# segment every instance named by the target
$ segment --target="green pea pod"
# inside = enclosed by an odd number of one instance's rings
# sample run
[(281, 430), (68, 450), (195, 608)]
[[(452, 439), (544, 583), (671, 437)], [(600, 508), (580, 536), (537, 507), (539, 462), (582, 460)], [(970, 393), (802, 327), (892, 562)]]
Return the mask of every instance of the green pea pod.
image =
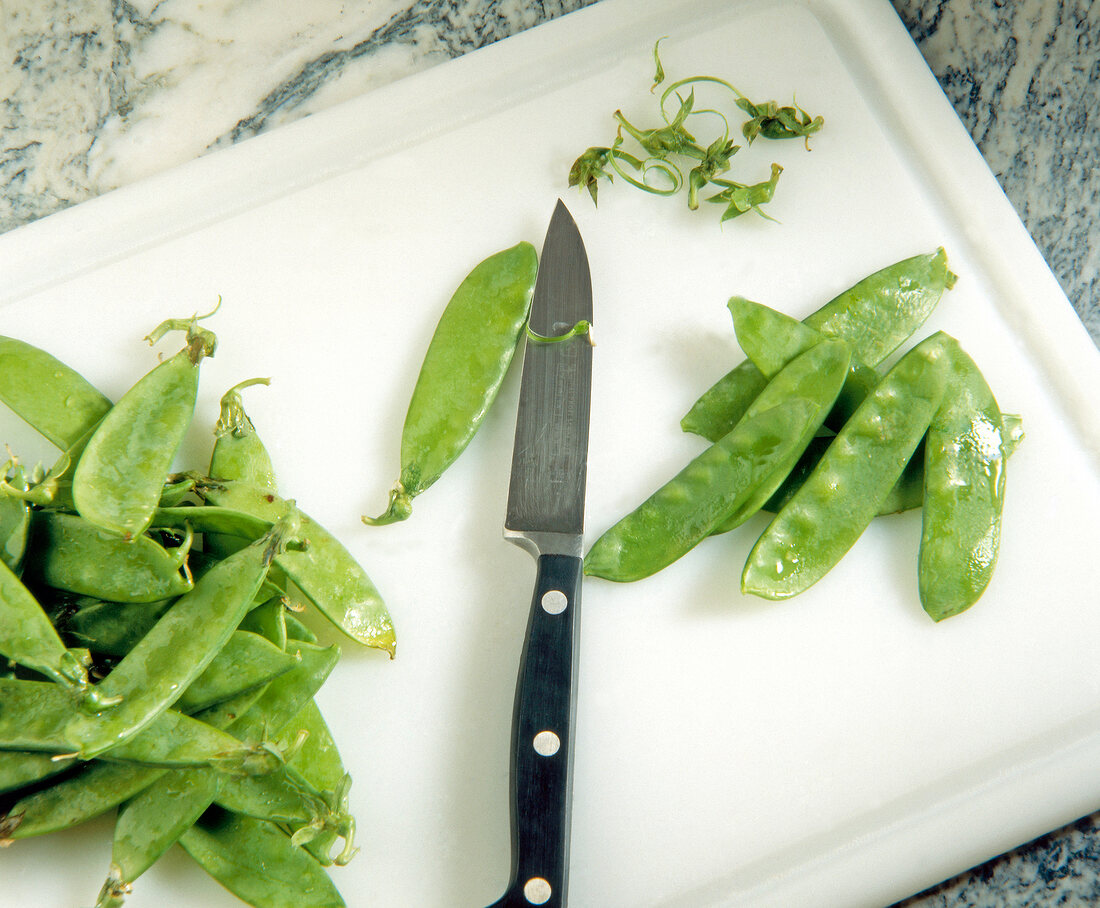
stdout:
[(13, 841), (47, 834), (74, 827), (102, 815), (143, 790), (163, 775), (167, 770), (155, 767), (97, 762), (85, 764), (77, 773), (46, 787), (33, 792), (17, 801), (0, 820), (0, 845)]
[(0, 751), (0, 793), (10, 792), (57, 775), (69, 769), (77, 763), (75, 758), (58, 759), (56, 755), (51, 753), (24, 751)]
[[(103, 748), (100, 755), (104, 760), (171, 767), (214, 766), (228, 772), (248, 771), (255, 742), (245, 744), (208, 723), (167, 709), (145, 727), (142, 733), (138, 733), (123, 742)], [(84, 759), (80, 749), (85, 731), (80, 721), (87, 717), (75, 708), (70, 696), (54, 683), (15, 679), (0, 679), (0, 738), (9, 752), (42, 752)]]
[[(794, 359), (829, 337), (803, 323), (773, 309), (740, 297), (732, 297), (728, 303), (738, 340), (749, 360), (769, 380)], [(833, 408), (824, 423), (834, 429), (839, 429), (878, 382), (880, 374), (857, 359), (851, 358), (849, 372)]]
[(0, 477), (4, 488), (0, 488), (0, 560), (15, 573), (20, 570), (28, 542), (30, 522), (30, 507), (27, 501), (15, 495), (4, 494), (5, 489), (10, 488), (18, 492), (25, 492), (29, 487), (23, 468), (19, 464), (14, 464), (9, 478)]
[(62, 450), (66, 449), (95, 424), (111, 409), (111, 402), (80, 375), (48, 353), (23, 341), (0, 336), (0, 399), (43, 436)]
[[(90, 522), (130, 540), (142, 534), (149, 525), (159, 501), (169, 470), (191, 420), (197, 397), (200, 361), (213, 353), (216, 341), (211, 333), (198, 330), (191, 321), (188, 326), (188, 346), (144, 375), (106, 415), (90, 437), (73, 474), (72, 495), (77, 511)], [(160, 326), (154, 336), (181, 326), (172, 321)]]
[(299, 738), (302, 732), (306, 733), (305, 741), (288, 761), (298, 771), (318, 790), (335, 790), (346, 774), (337, 746), (319, 708), (314, 700), (309, 700), (281, 730), (276, 741), (278, 747), (284, 752), (290, 751), (292, 746)]
[(623, 582), (647, 577), (678, 559), (709, 534), (715, 526), (746, 499), (756, 485), (771, 475), (777, 463), (787, 458), (807, 424), (819, 422), (824, 413), (812, 402), (792, 397), (776, 407), (740, 421), (729, 434), (706, 450), (632, 512), (624, 517), (597, 539), (583, 560), (585, 574)]
[(253, 603), (273, 556), (297, 528), (295, 520), (279, 523), (270, 535), (212, 567), (190, 592), (179, 598), (150, 630), (97, 687), (103, 696), (121, 698), (122, 702), (102, 714), (75, 722), (81, 757), (89, 758), (133, 735), (173, 704), (216, 656)]
[(244, 409), (240, 393), (243, 388), (258, 384), (269, 384), (269, 378), (256, 378), (239, 383), (225, 393), (220, 401), (220, 415), (215, 427), (216, 439), (211, 458), (209, 473), (211, 478), (243, 481), (270, 492), (278, 492), (276, 475), (269, 455)]
[(98, 527), (78, 515), (43, 509), (33, 513), (30, 544), (34, 555), (26, 564), (26, 574), (35, 581), (57, 589), (110, 601), (131, 602), (154, 602), (186, 593), (193, 587), (192, 581), (181, 573), (187, 554), (187, 549), (167, 550), (147, 535), (138, 536), (128, 541)]
[(292, 614), (286, 614), (284, 619), (287, 631), (287, 636), (289, 640), (302, 641), (316, 644), (319, 638), (301, 621)]
[(946, 336), (938, 332), (908, 351), (886, 375), (833, 440), (812, 474), (772, 521), (751, 550), (742, 575), (742, 591), (771, 599), (784, 599), (802, 592), (826, 574), (859, 538), (902, 473), (943, 398), (946, 382), (942, 360), (947, 354)]
[(851, 380), (849, 347), (843, 341), (824, 339), (792, 359), (777, 372), (746, 412), (746, 419), (779, 405), (786, 399), (793, 397), (811, 401), (818, 409), (817, 416), (801, 425), (791, 425), (791, 443), (786, 455), (776, 460), (771, 473), (761, 479), (742, 502), (713, 529), (715, 533), (728, 531), (742, 524), (761, 508), (786, 478), (821, 427), (823, 418), (836, 409), (838, 396)]
[(531, 244), (522, 242), (483, 261), (465, 278), (444, 310), (428, 348), (408, 407), (401, 440), (401, 469), (386, 511), (377, 518), (363, 518), (367, 524), (380, 525), (406, 519), (411, 513), (412, 499), (430, 487), (464, 450), (478, 430), (498, 392), (513, 357), (528, 314), (537, 270), (537, 253)]
[(202, 770), (179, 770), (165, 774), (121, 806), (115, 823), (110, 870), (96, 903), (96, 908), (121, 908), (134, 882), (196, 822), (212, 801), (219, 784), (218, 774)]
[(179, 838), (179, 842), (191, 857), (224, 887), (248, 904), (260, 908), (342, 908), (345, 904), (326, 872), (309, 854), (292, 843), (291, 839), (275, 824), (218, 810), (209, 812)]
[(937, 622), (971, 608), (985, 590), (993, 574), (999, 547), (1007, 455), (1002, 416), (993, 394), (974, 361), (952, 339), (947, 341), (950, 374), (947, 394), (929, 426), (925, 446), (924, 469), (924, 507), (918, 572), (920, 600), (925, 611)]
[(176, 599), (167, 599), (149, 603), (123, 603), (103, 601), (85, 597), (76, 602), (76, 610), (59, 621), (59, 628), (68, 636), (98, 654), (119, 657), (125, 656), (154, 626)]
[(0, 560), (0, 655), (35, 671), (72, 690), (88, 691), (89, 683), (85, 669), (68, 650), (48, 617), (36, 599), (11, 569)]
[[(941, 248), (932, 253), (905, 259), (874, 273), (840, 294), (805, 320), (806, 325), (823, 334), (847, 341), (851, 347), (853, 358), (871, 368), (876, 367), (920, 327), (940, 300), (945, 289), (953, 287), (957, 278), (947, 267), (946, 252)], [(703, 394), (681, 420), (682, 429), (714, 441), (725, 433), (747, 409), (750, 402), (764, 388), (765, 378), (751, 362), (745, 361), (734, 368)]]
[(255, 633), (272, 643), (281, 651), (285, 651), (287, 644), (286, 607), (282, 596), (276, 595), (269, 598), (248, 613), (239, 626), (239, 630), (248, 631)]
[[(395, 650), (395, 636), (392, 620), (379, 593), (364, 570), (336, 538), (304, 513), (299, 512), (301, 521), (301, 537), (306, 543), (305, 550), (288, 550), (276, 555), (275, 563), (301, 590), (313, 605), (340, 630), (359, 643), (387, 651), (392, 657)], [(284, 511), (288, 503), (274, 494), (239, 481), (201, 483), (196, 490), (210, 504), (269, 520)]]
[(159, 528), (170, 528), (183, 529), (189, 526), (196, 532), (207, 534), (230, 535), (248, 544), (260, 538), (270, 531), (273, 521), (225, 507), (193, 506), (188, 505), (169, 508), (158, 508), (154, 513), (152, 525)]
[(191, 713), (201, 710), (268, 682), (294, 667), (298, 660), (260, 635), (236, 629), (206, 668), (187, 688), (174, 706), (182, 712)]

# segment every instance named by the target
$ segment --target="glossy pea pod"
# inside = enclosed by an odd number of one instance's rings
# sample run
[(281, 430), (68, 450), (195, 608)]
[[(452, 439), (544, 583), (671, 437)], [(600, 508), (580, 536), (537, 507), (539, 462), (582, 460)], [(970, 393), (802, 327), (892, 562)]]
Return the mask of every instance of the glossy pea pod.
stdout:
[(702, 453), (659, 490), (597, 539), (585, 557), (585, 573), (620, 582), (644, 578), (672, 563), (721, 526), (730, 528), (746, 520), (772, 495), (818, 429), (844, 383), (850, 355), (844, 342), (828, 341), (812, 348), (779, 373), (752, 403), (744, 416), (728, 434)]
[[(804, 320), (806, 325), (822, 333), (849, 342), (854, 360), (874, 369), (921, 326), (938, 303), (945, 289), (953, 287), (957, 277), (948, 269), (945, 251), (941, 248), (930, 254), (911, 257), (873, 273), (836, 297)], [(765, 377), (749, 360), (730, 371), (696, 401), (681, 421), (682, 429), (713, 441), (722, 436), (737, 421), (766, 383)]]
[(918, 586), (923, 609), (937, 622), (966, 610), (978, 600), (990, 582), (999, 550), (1008, 448), (1002, 415), (990, 388), (975, 363), (952, 338), (947, 343), (948, 392), (932, 420), (925, 441), (922, 533), (918, 567)]
[(771, 474), (778, 459), (785, 458), (794, 447), (790, 426), (808, 424), (822, 415), (811, 401), (792, 398), (753, 417), (746, 416), (728, 434), (699, 455), (666, 484), (600, 536), (584, 557), (584, 573), (623, 583), (647, 577), (675, 561), (706, 537), (714, 527), (747, 497), (752, 488)]
[[(14, 572), (20, 571), (28, 540), (30, 523), (30, 507), (26, 500), (15, 495), (7, 495), (0, 489), (0, 561)], [(10, 488), (18, 492), (24, 492), (30, 487), (22, 466), (13, 463), (9, 476), (0, 477), (6, 488)]]
[(62, 450), (68, 448), (111, 409), (111, 401), (79, 374), (51, 354), (21, 340), (0, 336), (0, 400), (48, 440)]
[[(394, 654), (396, 640), (392, 620), (381, 596), (368, 575), (337, 538), (307, 515), (298, 510), (301, 522), (300, 535), (305, 547), (300, 550), (286, 550), (276, 556), (275, 565), (300, 588), (311, 603), (336, 627), (356, 642)], [(274, 493), (255, 487), (246, 481), (201, 482), (195, 489), (209, 504), (268, 520), (275, 519), (289, 504)]]
[(138, 537), (148, 528), (159, 502), (169, 470), (192, 418), (197, 397), (200, 361), (214, 353), (217, 339), (211, 332), (198, 328), (197, 317), (188, 321), (166, 320), (148, 337), (152, 343), (171, 330), (187, 330), (187, 344), (183, 350), (156, 366), (127, 391), (93, 431), (74, 469), (71, 494), (77, 511), (90, 522), (128, 540)]
[(464, 279), (444, 310), (426, 352), (405, 419), (401, 441), (399, 480), (391, 492), (387, 510), (378, 517), (362, 519), (370, 525), (380, 525), (409, 518), (413, 499), (432, 485), (465, 449), (475, 435), (495, 399), (512, 360), (529, 311), (537, 269), (537, 253), (531, 244), (522, 242), (483, 261)]
[(932, 335), (905, 354), (883, 379), (836, 436), (810, 476), (776, 516), (750, 551), (742, 576), (742, 591), (771, 599), (786, 599), (807, 589), (823, 577), (857, 541), (904, 470), (943, 399), (947, 383), (943, 366), (949, 339), (942, 332)]
[(34, 511), (31, 526), (31, 546), (34, 556), (26, 564), (26, 573), (35, 582), (56, 589), (105, 600), (123, 602), (152, 602), (184, 594), (193, 587), (193, 582), (185, 571), (190, 542), (173, 549), (166, 549), (148, 535), (140, 535), (128, 541), (91, 523), (78, 515), (54, 510), (40, 509)]

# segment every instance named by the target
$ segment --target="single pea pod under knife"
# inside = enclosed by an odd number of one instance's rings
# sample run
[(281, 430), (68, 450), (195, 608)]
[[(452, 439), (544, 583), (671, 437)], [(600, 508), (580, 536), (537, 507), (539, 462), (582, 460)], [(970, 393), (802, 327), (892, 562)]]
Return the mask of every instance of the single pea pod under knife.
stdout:
[(467, 447), (481, 425), (497, 395), (512, 360), (527, 319), (537, 271), (537, 253), (531, 244), (523, 242), (484, 259), (463, 280), (444, 310), (427, 349), (406, 415), (400, 444), (400, 478), (391, 491), (387, 511), (376, 517), (363, 517), (365, 524), (382, 525), (409, 518), (413, 499), (431, 486)]

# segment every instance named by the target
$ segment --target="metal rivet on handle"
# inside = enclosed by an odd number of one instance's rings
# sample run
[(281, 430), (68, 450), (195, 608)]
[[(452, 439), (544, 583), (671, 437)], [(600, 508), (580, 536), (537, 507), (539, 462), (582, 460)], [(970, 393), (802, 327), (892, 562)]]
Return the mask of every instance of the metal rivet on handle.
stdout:
[(561, 743), (558, 735), (551, 731), (545, 730), (536, 734), (532, 742), (535, 750), (540, 756), (551, 756), (558, 752)]
[(551, 897), (552, 893), (552, 889), (548, 881), (539, 877), (533, 877), (527, 881), (524, 887), (524, 895), (526, 899), (530, 904), (541, 905), (546, 903)]
[(542, 608), (549, 614), (554, 615), (560, 614), (565, 610), (568, 605), (568, 599), (564, 592), (557, 590), (550, 590), (543, 595), (541, 601)]

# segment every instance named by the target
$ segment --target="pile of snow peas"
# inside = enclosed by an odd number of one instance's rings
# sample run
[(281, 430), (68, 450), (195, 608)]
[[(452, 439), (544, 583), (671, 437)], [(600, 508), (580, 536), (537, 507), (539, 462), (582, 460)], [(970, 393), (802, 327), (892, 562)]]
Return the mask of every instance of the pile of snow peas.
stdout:
[(223, 396), (209, 468), (189, 473), (170, 473), (195, 410), (201, 362), (216, 352), (216, 337), (195, 318), (166, 320), (148, 336), (152, 344), (174, 331), (185, 331), (184, 347), (140, 378), (115, 404), (54, 355), (14, 338), (0, 336), (0, 400), (62, 451), (52, 466), (28, 468), (12, 455), (0, 472), (0, 846), (64, 829), (116, 810), (111, 862), (96, 907), (117, 908), (140, 875), (176, 842), (224, 887), (251, 905), (337, 906), (345, 904), (325, 868), (346, 863), (356, 851), (349, 802), (350, 778), (314, 697), (340, 657), (337, 645), (322, 645), (300, 613), (317, 611), (349, 640), (394, 655), (394, 625), (370, 577), (337, 540), (279, 493), (272, 462), (242, 406), (241, 389), (266, 379), (245, 380)]
[(1022, 438), (1020, 417), (1003, 414), (979, 369), (954, 338), (940, 331), (920, 341), (883, 372), (878, 367), (920, 328), (955, 279), (942, 249), (895, 263), (872, 274), (801, 321), (738, 296), (729, 301), (737, 338), (747, 358), (696, 400), (680, 425), (713, 443), (667, 483), (598, 538), (585, 557), (585, 573), (615, 581), (637, 581), (668, 566), (708, 537), (732, 530), (762, 509), (775, 515), (749, 552), (741, 579), (742, 593), (783, 600), (807, 590), (839, 562), (877, 515), (922, 507), (922, 535), (918, 559), (918, 592), (923, 609), (935, 622), (960, 613), (975, 604), (991, 580), (999, 546), (1007, 458)]

